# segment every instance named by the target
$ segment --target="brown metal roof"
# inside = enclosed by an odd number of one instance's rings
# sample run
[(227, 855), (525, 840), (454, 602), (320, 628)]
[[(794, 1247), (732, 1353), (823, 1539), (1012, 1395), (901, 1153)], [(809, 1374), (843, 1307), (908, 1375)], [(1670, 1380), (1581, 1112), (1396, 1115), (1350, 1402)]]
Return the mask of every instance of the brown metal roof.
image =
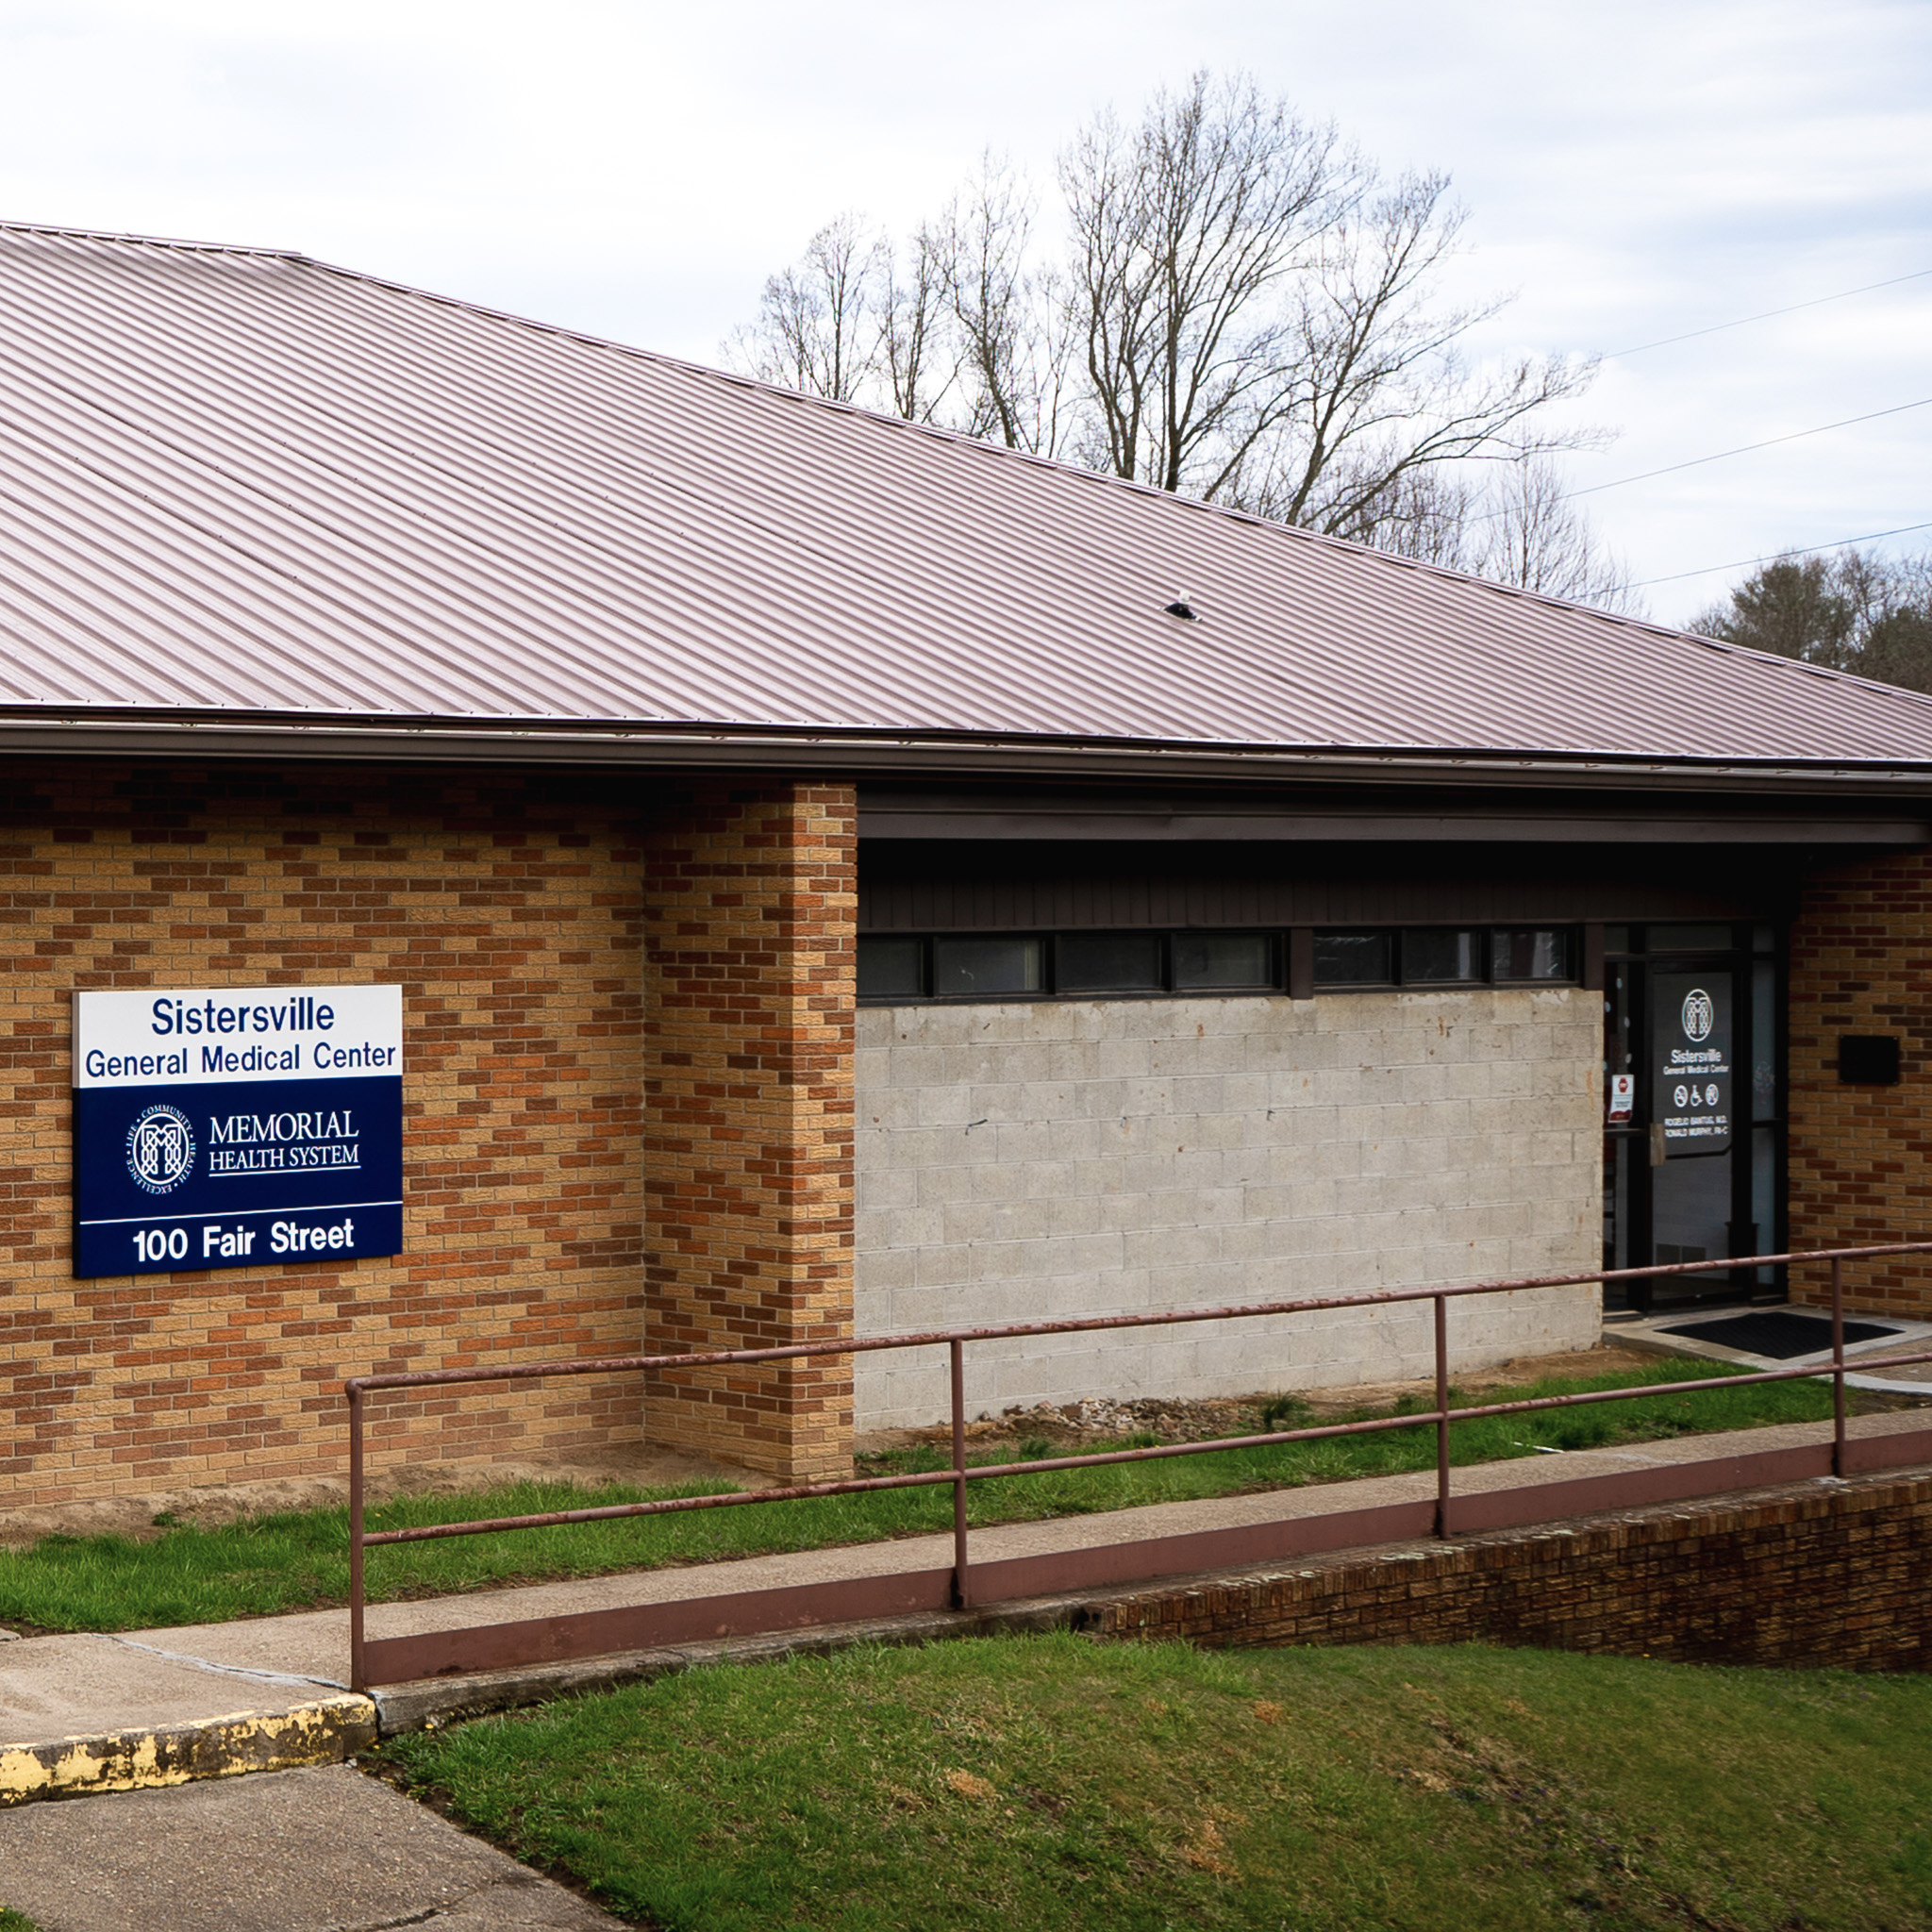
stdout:
[[(332, 269), (298, 256), (0, 225), (0, 717), (341, 720), (363, 730), (408, 725), (628, 726), (648, 736), (709, 727), (999, 741), (1854, 764), (1932, 760), (1932, 700), (1498, 587), (1099, 476)], [(1178, 621), (1163, 608), (1184, 595), (1202, 621)]]

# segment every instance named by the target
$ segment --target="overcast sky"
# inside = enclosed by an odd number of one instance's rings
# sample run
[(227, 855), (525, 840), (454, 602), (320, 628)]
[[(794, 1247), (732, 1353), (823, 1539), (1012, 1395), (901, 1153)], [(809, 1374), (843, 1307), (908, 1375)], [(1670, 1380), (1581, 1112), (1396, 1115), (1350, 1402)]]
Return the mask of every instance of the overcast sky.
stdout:
[[(1444, 168), (1473, 210), (1465, 287), (1520, 291), (1484, 348), (1603, 352), (1610, 358), (1583, 413), (1619, 432), (1609, 450), (1571, 460), (1578, 489), (1932, 396), (1932, 276), (1634, 356), (1615, 351), (1932, 267), (1932, 5), (1925, 0), (1620, 0), (1610, 3), (1199, 0), (1184, 6), (981, 0), (974, 7), (622, 4), (174, 0), (164, 6), (0, 0), (0, 216), (138, 232), (269, 243), (706, 362), (820, 222), (846, 208), (906, 226), (939, 204), (989, 144), (1050, 179), (1054, 152), (1087, 115), (1110, 101), (1128, 110), (1196, 67), (1242, 68), (1391, 164)], [(1594, 522), (1643, 580), (1932, 520), (1932, 407), (1588, 496)], [(1653, 615), (1688, 621), (1738, 574), (1713, 573), (1647, 590)], [(1929, 529), (1879, 547), (1924, 546)]]

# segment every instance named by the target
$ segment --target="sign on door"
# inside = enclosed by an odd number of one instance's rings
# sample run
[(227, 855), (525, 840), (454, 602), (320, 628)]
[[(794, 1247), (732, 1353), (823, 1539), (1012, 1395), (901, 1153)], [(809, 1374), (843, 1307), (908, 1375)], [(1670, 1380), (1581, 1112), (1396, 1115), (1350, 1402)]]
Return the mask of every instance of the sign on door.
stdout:
[(1732, 1141), (1732, 975), (1727, 972), (1658, 974), (1652, 979), (1657, 1051), (1653, 1116), (1662, 1126), (1665, 1157), (1726, 1153)]

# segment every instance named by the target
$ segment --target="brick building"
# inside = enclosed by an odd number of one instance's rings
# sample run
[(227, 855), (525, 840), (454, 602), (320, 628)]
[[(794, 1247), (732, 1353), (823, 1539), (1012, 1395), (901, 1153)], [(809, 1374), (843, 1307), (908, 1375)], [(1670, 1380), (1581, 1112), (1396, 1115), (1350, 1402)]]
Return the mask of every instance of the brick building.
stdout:
[[(2, 1493), (14, 1503), (340, 1466), (340, 1379), (368, 1370), (741, 1344), (1679, 1259), (1692, 1296), (1806, 1296), (1817, 1283), (1721, 1264), (1778, 1247), (1923, 1234), (1932, 700), (1533, 596), (270, 252), (0, 226), (0, 894), (6, 934), (0, 992), (0, 1358), (14, 1423)], [(103, 1158), (81, 1133), (80, 995), (165, 997), (368, 987), (401, 989), (401, 1219), (397, 1251), (195, 1265), (133, 1214), (89, 1216)], [(868, 1357), (855, 1380), (819, 1364), (393, 1407), (385, 1440), (423, 1455), (484, 1457), (655, 1440), (804, 1476), (844, 1464), (853, 1429), (931, 1418), (943, 1364)], [(1208, 1329), (986, 1355), (974, 1403), (1343, 1383), (1413, 1369), (1426, 1336), (1407, 1319), (1343, 1312), (1292, 1355)], [(1604, 1299), (1567, 1289), (1458, 1323), (1462, 1366), (1594, 1340)], [(1868, 1307), (1925, 1313), (1924, 1273), (1904, 1265), (1858, 1284)], [(139, 1267), (81, 1274), (79, 1225), (121, 1228)], [(180, 1098), (183, 1160), (225, 1130)]]

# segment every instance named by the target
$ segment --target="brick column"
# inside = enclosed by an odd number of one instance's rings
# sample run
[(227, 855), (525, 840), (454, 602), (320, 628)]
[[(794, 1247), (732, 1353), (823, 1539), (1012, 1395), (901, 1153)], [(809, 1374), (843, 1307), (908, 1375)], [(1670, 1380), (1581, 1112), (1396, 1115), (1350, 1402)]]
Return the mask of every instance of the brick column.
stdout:
[[(1789, 1208), (1790, 1245), (1795, 1249), (1932, 1239), (1932, 854), (1917, 851), (1825, 871), (1807, 885), (1790, 937), (1789, 1064)], [(1847, 1265), (1847, 1302), (1860, 1309), (1923, 1320), (1932, 1317), (1932, 1270), (1921, 1257)], [(1901, 1082), (1893, 1087), (1842, 1084), (1837, 1076), (1838, 1041), (1840, 1034), (1894, 1035), (1901, 1042)], [(1822, 1268), (1793, 1270), (1792, 1299), (1814, 1303), (1828, 1300), (1828, 1279)]]
[[(647, 854), (645, 1058), (646, 1347), (655, 1353), (777, 1345), (852, 1334), (854, 989), (857, 802), (851, 785), (705, 783), (664, 801)], [(850, 1473), (852, 1398), (849, 1357), (665, 1376), (646, 1393), (646, 1439), (741, 1462), (764, 1474), (797, 1481)]]

